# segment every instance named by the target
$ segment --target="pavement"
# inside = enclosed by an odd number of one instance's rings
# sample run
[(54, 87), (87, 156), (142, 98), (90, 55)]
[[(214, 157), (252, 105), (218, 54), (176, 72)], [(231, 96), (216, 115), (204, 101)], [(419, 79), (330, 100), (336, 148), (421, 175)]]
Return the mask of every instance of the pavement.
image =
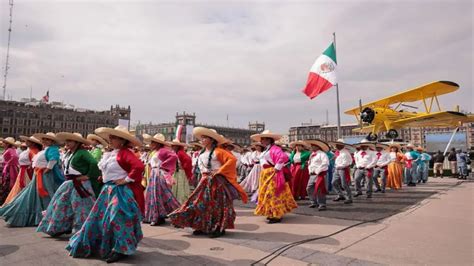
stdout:
[[(323, 212), (308, 208), (303, 201), (295, 212), (286, 216), (281, 224), (267, 224), (264, 217), (253, 216), (253, 210), (248, 206), (244, 207), (237, 203), (236, 230), (229, 230), (224, 237), (212, 239), (202, 236), (193, 236), (190, 229), (177, 229), (171, 226), (152, 227), (148, 225), (143, 225), (144, 237), (136, 254), (117, 264), (124, 265), (276, 265), (474, 265), (474, 240), (473, 236), (474, 220), (474, 213), (472, 205), (474, 194), (474, 182), (451, 179), (431, 179), (428, 183), (412, 188), (404, 187), (402, 191), (378, 194), (372, 199), (359, 199), (350, 207), (331, 202), (328, 206), (331, 211)], [(43, 234), (35, 232), (35, 228), (9, 228), (0, 220), (0, 265), (101, 265), (106, 264), (97, 258), (77, 259), (70, 258), (65, 250), (68, 238), (53, 239)]]

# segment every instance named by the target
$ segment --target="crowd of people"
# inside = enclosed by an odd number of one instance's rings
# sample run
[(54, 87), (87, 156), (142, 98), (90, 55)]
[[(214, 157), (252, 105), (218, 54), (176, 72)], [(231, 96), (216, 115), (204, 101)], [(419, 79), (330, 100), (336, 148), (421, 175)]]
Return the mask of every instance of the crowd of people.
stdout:
[[(256, 204), (254, 214), (266, 217), (268, 224), (280, 223), (284, 215), (298, 207), (298, 201), (309, 199), (310, 207), (322, 211), (327, 210), (327, 197), (334, 194), (333, 201), (353, 205), (353, 198), (364, 196), (371, 198), (372, 194), (401, 189), (403, 185), (414, 186), (428, 181), (429, 161), (434, 160), (434, 177), (443, 177), (444, 156), (440, 151), (432, 157), (421, 148), (410, 144), (403, 147), (396, 143), (383, 144), (365, 141), (352, 145), (345, 143), (343, 139), (333, 142), (314, 140), (296, 141), (286, 145), (280, 142), (282, 135), (267, 131), (251, 136), (252, 144), (247, 147), (239, 146), (212, 129), (195, 127), (192, 134), (199, 141), (187, 144), (177, 139), (168, 142), (162, 134), (150, 135), (145, 134), (139, 139), (122, 126), (114, 128), (99, 128), (84, 138), (80, 133), (61, 132), (21, 136), (19, 142), (10, 137), (1, 140), (4, 149), (1, 161), (3, 168), (0, 187), (0, 215), (10, 227), (37, 226), (37, 231), (55, 238), (64, 235), (71, 235), (66, 248), (73, 257), (99, 256), (110, 264), (135, 253), (138, 244), (143, 237), (142, 223), (157, 227), (166, 224), (167, 218), (176, 228), (192, 228), (194, 235), (206, 235), (212, 238), (224, 236), (227, 229), (233, 229), (236, 216), (233, 200), (251, 201)], [(467, 178), (468, 156), (460, 151), (454, 151), (447, 156), (454, 176), (461, 178)]]

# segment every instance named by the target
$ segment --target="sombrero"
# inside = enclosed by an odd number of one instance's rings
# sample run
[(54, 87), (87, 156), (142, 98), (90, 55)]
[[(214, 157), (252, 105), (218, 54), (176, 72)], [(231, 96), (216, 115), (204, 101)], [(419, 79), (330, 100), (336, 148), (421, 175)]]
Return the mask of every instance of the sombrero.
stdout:
[(41, 141), (33, 136), (31, 137), (29, 137), (21, 135), (22, 136), (19, 136), (20, 139), (26, 142), (27, 141), (29, 141), (37, 144), (42, 145)]
[(374, 148), (375, 147), (375, 143), (373, 142), (371, 142), (365, 139), (362, 140), (362, 141), (353, 145), (354, 146), (357, 148), (358, 147), (366, 146), (370, 148)]
[(410, 148), (415, 149), (415, 147), (412, 143), (408, 143), (406, 146), (406, 148)]
[(391, 143), (387, 146), (390, 148), (395, 147), (399, 150), (401, 150), (401, 145), (398, 143)]
[(310, 148), (310, 145), (307, 143), (303, 141), (294, 141), (290, 143), (290, 147), (293, 148), (297, 145), (300, 145), (306, 148)]
[(49, 132), (45, 134), (43, 133), (37, 133), (32, 136), (39, 140), (48, 139), (52, 140), (57, 143), (61, 143), (61, 141), (57, 138), (55, 134), (51, 132)]
[(275, 133), (274, 133), (269, 130), (266, 130), (261, 133), (252, 135), (251, 134), (251, 139), (254, 141), (261, 142), (261, 138), (271, 138), (275, 140), (276, 141), (280, 139), (281, 139), (282, 135)]
[(87, 136), (87, 140), (92, 141), (94, 140), (100, 142), (103, 147), (106, 147), (108, 145), (107, 141), (103, 138), (95, 134), (88, 134)]
[(55, 136), (63, 142), (67, 141), (65, 140), (70, 140), (75, 141), (82, 144), (91, 145), (92, 143), (92, 142), (83, 137), (80, 133), (61, 132), (56, 134), (57, 135)]
[(219, 145), (224, 144), (226, 141), (226, 139), (217, 133), (217, 131), (213, 129), (209, 129), (204, 127), (195, 127), (193, 130), (193, 135), (198, 139), (202, 139), (203, 136), (206, 136), (216, 140)]
[(160, 133), (158, 133), (153, 136), (151, 136), (147, 134), (143, 134), (144, 140), (149, 143), (151, 142), (155, 142), (166, 146), (170, 146), (171, 145), (170, 143), (166, 141), (166, 139), (164, 135)]
[(180, 140), (178, 139), (174, 139), (174, 140), (170, 142), (171, 146), (180, 146), (184, 148), (188, 147), (189, 146), (185, 143), (180, 142)]
[(194, 143), (190, 143), (189, 146), (193, 147), (197, 147), (201, 149), (205, 147), (201, 144), (197, 142), (192, 142)]
[(15, 142), (15, 139), (12, 137), (8, 137), (4, 139), (2, 139), (2, 143), (3, 142), (7, 144), (14, 145), (12, 146), (17, 146)]
[(259, 146), (263, 148), (265, 148), (265, 147), (262, 143), (258, 142), (255, 142), (250, 145), (252, 146)]
[(322, 151), (327, 152), (330, 150), (330, 145), (325, 142), (321, 140), (305, 140), (306, 143), (311, 146), (312, 145), (318, 146)]
[(105, 139), (109, 139), (109, 136), (115, 136), (126, 140), (129, 141), (132, 146), (141, 146), (142, 144), (138, 138), (137, 138), (128, 131), (126, 127), (122, 126), (118, 126), (114, 128), (112, 128), (102, 127), (95, 130), (95, 133), (101, 137)]

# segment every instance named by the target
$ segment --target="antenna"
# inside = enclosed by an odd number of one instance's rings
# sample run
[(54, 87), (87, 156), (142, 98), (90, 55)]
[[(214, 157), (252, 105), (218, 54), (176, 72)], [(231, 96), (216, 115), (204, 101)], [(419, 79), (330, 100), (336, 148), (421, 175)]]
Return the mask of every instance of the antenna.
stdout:
[(5, 100), (6, 94), (7, 77), (8, 73), (9, 65), (9, 53), (11, 36), (12, 26), (12, 18), (13, 4), (13, 0), (9, 0), (10, 10), (10, 16), (8, 34), (7, 52), (6, 59), (4, 76), (3, 93), (3, 100)]

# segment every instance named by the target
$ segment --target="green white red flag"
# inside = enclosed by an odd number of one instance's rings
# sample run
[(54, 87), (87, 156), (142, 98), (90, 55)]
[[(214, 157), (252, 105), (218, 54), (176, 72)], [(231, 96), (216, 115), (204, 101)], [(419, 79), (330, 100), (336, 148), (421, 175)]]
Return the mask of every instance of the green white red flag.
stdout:
[(329, 47), (324, 51), (322, 55), (317, 58), (315, 62), (311, 68), (308, 78), (306, 86), (303, 90), (303, 93), (307, 95), (311, 99), (315, 98), (315, 97), (329, 89), (337, 83), (336, 70), (337, 65), (336, 52), (335, 48), (332, 42)]

